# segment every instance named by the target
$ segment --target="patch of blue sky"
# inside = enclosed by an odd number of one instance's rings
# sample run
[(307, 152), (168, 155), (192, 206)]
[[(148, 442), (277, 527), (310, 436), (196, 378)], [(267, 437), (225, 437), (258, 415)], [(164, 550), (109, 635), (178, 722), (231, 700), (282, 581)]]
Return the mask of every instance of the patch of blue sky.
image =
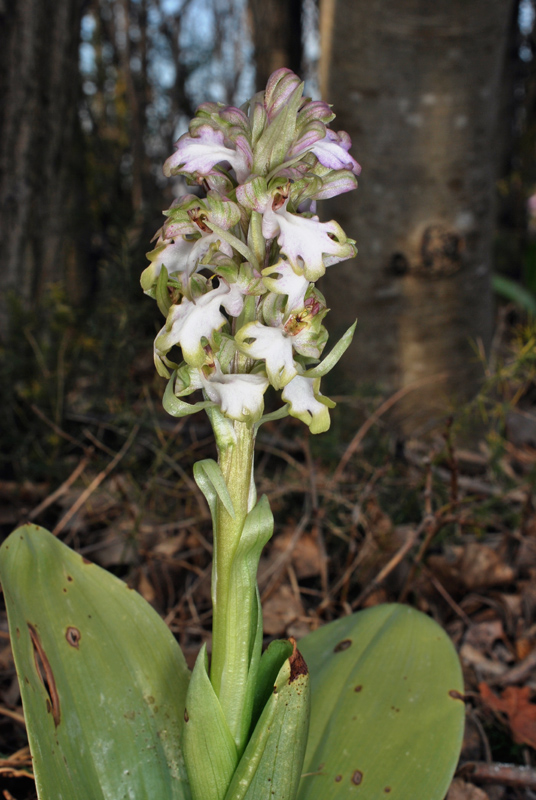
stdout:
[(533, 0), (521, 0), (518, 12), (518, 21), (520, 32), (527, 37), (532, 31), (535, 23), (536, 13)]

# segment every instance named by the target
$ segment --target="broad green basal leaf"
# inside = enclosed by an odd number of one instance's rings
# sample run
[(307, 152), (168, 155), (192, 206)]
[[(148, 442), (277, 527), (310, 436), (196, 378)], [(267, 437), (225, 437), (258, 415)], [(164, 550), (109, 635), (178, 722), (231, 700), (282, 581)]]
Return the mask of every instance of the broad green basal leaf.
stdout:
[(142, 597), (115, 577), (75, 553), (42, 528), (29, 524), (15, 531), (0, 548), (0, 575), (7, 607), (13, 651), (20, 685), (40, 800), (189, 800), (190, 796), (181, 750), (185, 694), (190, 676), (180, 649), (164, 622)]
[(312, 696), (310, 733), (298, 800), (336, 800), (353, 797), (360, 800), (443, 800), (455, 769), (462, 741), (464, 720), (463, 683), (460, 665), (454, 647), (442, 629), (427, 616), (404, 605), (382, 605), (326, 625), (303, 639), (299, 645), (310, 671)]

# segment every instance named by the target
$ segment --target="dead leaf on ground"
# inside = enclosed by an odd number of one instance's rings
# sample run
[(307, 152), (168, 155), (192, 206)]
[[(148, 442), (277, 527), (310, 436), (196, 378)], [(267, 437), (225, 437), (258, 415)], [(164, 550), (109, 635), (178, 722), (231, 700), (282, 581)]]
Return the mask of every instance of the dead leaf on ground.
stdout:
[(488, 656), (493, 656), (493, 645), (498, 641), (506, 642), (506, 638), (501, 619), (493, 619), (472, 624), (468, 629), (464, 638), (464, 643), (481, 650)]
[(536, 704), (530, 702), (531, 691), (529, 687), (507, 687), (502, 693), (501, 697), (497, 696), (486, 683), (482, 681), (478, 688), (483, 701), (487, 706), (493, 710), (506, 713), (514, 741), (519, 744), (527, 744), (536, 749)]
[(503, 675), (508, 669), (507, 665), (495, 659), (486, 658), (482, 651), (469, 644), (463, 644), (460, 650), (460, 657), (464, 665), (473, 667), (477, 675), (481, 677), (485, 675), (495, 677)]
[(459, 778), (455, 778), (452, 782), (446, 800), (489, 800), (488, 795), (480, 788)]
[(454, 546), (449, 549), (446, 555), (431, 555), (428, 560), (428, 565), (447, 589), (452, 592), (469, 591), (475, 591), (512, 582), (515, 575), (513, 568), (504, 562), (500, 555), (492, 548), (484, 544), (473, 542), (463, 546)]
[[(296, 573), (297, 579), (304, 579), (314, 577), (320, 574), (322, 569), (323, 564), (317, 540), (311, 533), (304, 533), (294, 545), (290, 557), (290, 561)], [(266, 565), (267, 568), (292, 546), (293, 530), (287, 529), (283, 534), (276, 537), (273, 542)]]
[(273, 636), (281, 636), (285, 634), (289, 625), (295, 622), (300, 617), (304, 616), (304, 611), (302, 603), (292, 590), (290, 586), (286, 585), (282, 585), (263, 605), (263, 610), (264, 630), (266, 634)]

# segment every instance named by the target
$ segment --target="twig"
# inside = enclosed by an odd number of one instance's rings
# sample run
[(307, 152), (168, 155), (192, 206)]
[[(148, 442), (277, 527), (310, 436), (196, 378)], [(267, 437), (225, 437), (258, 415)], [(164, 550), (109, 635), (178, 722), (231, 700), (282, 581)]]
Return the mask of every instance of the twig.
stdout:
[(421, 533), (429, 523), (428, 517), (425, 517), (419, 526), (410, 533), (404, 543), (384, 567), (380, 571), (376, 577), (370, 582), (351, 605), (353, 610), (359, 607), (364, 600), (372, 591), (380, 586), (388, 575), (398, 566), (417, 541)]
[(267, 599), (277, 584), (281, 573), (285, 568), (291, 558), (294, 548), (301, 537), (305, 528), (311, 519), (311, 515), (310, 511), (306, 511), (300, 520), (286, 548), (274, 561), (266, 571), (263, 576), (264, 588), (261, 595), (262, 602)]
[(106, 468), (99, 473), (77, 500), (60, 520), (52, 532), (56, 536), (61, 532), (72, 518), (84, 504), (91, 495), (113, 470), (127, 453), (133, 442), (141, 426), (135, 425), (123, 446)]
[(332, 478), (332, 483), (338, 482), (341, 478), (346, 466), (352, 455), (356, 452), (367, 433), (383, 414), (386, 412), (407, 394), (429, 383), (441, 380), (450, 374), (445, 372), (433, 376), (429, 376), (411, 384), (403, 387), (381, 404), (378, 408), (364, 423), (357, 432), (346, 449), (338, 465)]
[[(15, 778), (24, 777), (29, 779), (34, 780), (33, 774), (25, 770), (21, 770), (11, 767), (0, 767), (0, 774), (5, 774), (11, 777)], [(4, 792), (4, 797), (13, 800), (15, 800), (11, 794)]]
[(434, 519), (434, 524), (427, 526), (428, 530), (410, 569), (399, 597), (399, 602), (404, 603), (408, 595), (416, 574), (418, 566), (427, 551), (428, 547), (438, 530), (438, 524), (437, 515), (433, 517), (432, 500), (432, 481), (431, 458), (427, 464), (427, 470), (425, 484), (424, 499), (425, 513), (428, 519)]
[(452, 431), (453, 417), (449, 417), (447, 421), (446, 428), (444, 435), (447, 451), (447, 464), (451, 474), (450, 489), (450, 502), (453, 509), (455, 508), (458, 502), (458, 484), (459, 466), (452, 440)]
[(83, 443), (64, 431), (55, 423), (48, 418), (33, 402), (30, 407), (33, 412), (59, 436), (70, 442), (83, 450), (87, 449)]
[(291, 466), (295, 468), (302, 476), (307, 477), (307, 469), (288, 453), (282, 449), (271, 445), (262, 440), (259, 440), (257, 446), (258, 450), (264, 451), (268, 453), (276, 456), (287, 462)]
[(472, 624), (470, 619), (460, 606), (456, 602), (436, 577), (428, 568), (424, 566), (421, 567), (423, 572), (446, 602), (447, 602), (468, 628)]
[(25, 720), (24, 716), (16, 712), (6, 708), (0, 706), (0, 715), (6, 716), (24, 725), (25, 725)]
[(309, 442), (309, 436), (305, 436), (303, 443), (303, 447), (310, 487), (310, 491), (313, 520), (312, 533), (317, 543), (320, 559), (320, 577), (322, 592), (327, 599), (328, 591), (328, 557), (323, 533), (322, 518), (319, 510), (317, 485), (315, 468), (310, 449)]
[(461, 766), (457, 774), (464, 778), (470, 778), (472, 782), (483, 783), (501, 784), (514, 787), (536, 789), (536, 769), (528, 766), (522, 766), (513, 764), (501, 763), (470, 762)]
[(479, 733), (484, 750), (487, 763), (492, 763), (493, 759), (490, 745), (489, 740), (482, 724), (478, 716), (478, 713), (473, 709), (469, 717), (476, 727)]
[(22, 766), (31, 765), (32, 759), (29, 748), (29, 746), (25, 746), (20, 749), (6, 758), (0, 758), (0, 766), (4, 767), (7, 766)]
[(349, 582), (351, 576), (366, 556), (366, 548), (362, 546), (343, 573), (330, 588), (329, 591), (320, 604), (317, 609), (317, 614), (327, 608), (338, 591)]
[(28, 514), (28, 520), (33, 520), (67, 491), (67, 490), (78, 478), (82, 474), (90, 460), (94, 451), (91, 447), (86, 453), (70, 476), (51, 494), (47, 497), (35, 508)]
[(509, 685), (521, 682), (525, 679), (536, 666), (536, 649), (533, 649), (527, 656), (525, 659), (501, 675), (499, 683), (502, 685)]

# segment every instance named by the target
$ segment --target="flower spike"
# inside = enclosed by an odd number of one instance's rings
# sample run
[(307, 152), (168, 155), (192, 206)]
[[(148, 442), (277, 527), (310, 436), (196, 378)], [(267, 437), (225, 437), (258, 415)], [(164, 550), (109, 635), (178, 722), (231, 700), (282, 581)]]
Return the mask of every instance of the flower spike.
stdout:
[[(283, 408), (309, 426), (313, 434), (327, 429), (332, 402), (320, 394), (320, 379), (336, 362), (350, 341), (350, 331), (323, 361), (318, 364), (328, 337), (322, 320), (327, 312), (325, 301), (314, 285), (329, 266), (356, 255), (356, 246), (336, 221), (321, 222), (315, 214), (316, 201), (354, 190), (361, 167), (350, 153), (349, 135), (329, 129), (334, 116), (329, 104), (303, 97), (303, 82), (286, 67), (272, 74), (264, 92), (259, 92), (241, 109), (219, 103), (203, 103), (163, 167), (166, 175), (184, 175), (189, 182), (208, 189), (205, 197), (186, 194), (169, 209), (141, 280), (143, 289), (156, 299), (167, 321), (155, 340), (155, 363), (160, 374), (177, 376), (166, 389), (166, 405), (180, 415), (204, 407), (221, 430), (224, 420), (249, 426), (263, 421), (264, 394), (269, 385), (282, 392)], [(205, 400), (188, 406), (181, 397), (200, 390)], [(184, 364), (180, 367), (171, 360), (173, 348), (181, 347)], [(171, 403), (171, 391), (178, 403)]]

